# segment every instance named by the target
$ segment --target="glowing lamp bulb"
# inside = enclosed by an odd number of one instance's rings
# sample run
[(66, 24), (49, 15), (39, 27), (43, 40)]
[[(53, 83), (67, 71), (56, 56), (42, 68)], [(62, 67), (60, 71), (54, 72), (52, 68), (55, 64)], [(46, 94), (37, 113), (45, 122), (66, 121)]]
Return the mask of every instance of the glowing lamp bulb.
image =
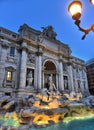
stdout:
[(90, 0), (90, 1), (94, 6), (94, 0)]
[(82, 10), (82, 3), (80, 1), (76, 0), (71, 3), (70, 4), (68, 7), (68, 10), (74, 20), (78, 20), (81, 16)]

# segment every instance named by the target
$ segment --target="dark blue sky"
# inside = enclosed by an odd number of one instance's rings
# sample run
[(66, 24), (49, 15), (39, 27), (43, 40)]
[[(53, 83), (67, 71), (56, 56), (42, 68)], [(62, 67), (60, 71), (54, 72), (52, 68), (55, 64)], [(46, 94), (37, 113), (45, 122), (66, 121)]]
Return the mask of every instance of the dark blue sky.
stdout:
[[(72, 51), (72, 55), (85, 60), (86, 61), (94, 57), (94, 33), (90, 32), (90, 34), (88, 34), (85, 40), (81, 40), (83, 33), (79, 31), (77, 27), (74, 24), (74, 22), (70, 16), (67, 10), (67, 8), (68, 4), (73, 0), (0, 0), (0, 26), (4, 27), (15, 32), (17, 32), (19, 28), (19, 26), (24, 24), (25, 23), (37, 30), (41, 30), (41, 27), (45, 26), (52, 25), (57, 34), (57, 39), (69, 45)], [(90, 0), (82, 0), (83, 4), (83, 13), (81, 19), (81, 26), (87, 28), (94, 22), (94, 6), (91, 5), (89, 1)]]

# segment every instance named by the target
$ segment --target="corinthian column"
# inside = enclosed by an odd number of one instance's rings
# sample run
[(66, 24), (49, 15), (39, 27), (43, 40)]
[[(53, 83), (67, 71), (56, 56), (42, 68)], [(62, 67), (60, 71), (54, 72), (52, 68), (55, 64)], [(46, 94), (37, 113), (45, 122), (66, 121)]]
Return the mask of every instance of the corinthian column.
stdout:
[(42, 85), (42, 55), (43, 53), (41, 47), (37, 53), (36, 53), (38, 57), (37, 60), (37, 89), (41, 89)]
[(69, 71), (69, 78), (70, 84), (69, 84), (71, 88), (68, 88), (73, 91), (74, 91), (74, 90), (73, 77), (72, 68), (71, 63), (68, 67)]
[(59, 90), (64, 90), (64, 86), (63, 73), (63, 69), (62, 58), (60, 58), (59, 63), (59, 72), (60, 70), (59, 77)]
[(26, 69), (27, 57), (27, 43), (23, 42), (22, 45), (22, 49), (21, 60), (20, 73), (20, 86), (19, 84), (20, 88), (25, 88), (26, 84), (26, 71), (27, 67)]

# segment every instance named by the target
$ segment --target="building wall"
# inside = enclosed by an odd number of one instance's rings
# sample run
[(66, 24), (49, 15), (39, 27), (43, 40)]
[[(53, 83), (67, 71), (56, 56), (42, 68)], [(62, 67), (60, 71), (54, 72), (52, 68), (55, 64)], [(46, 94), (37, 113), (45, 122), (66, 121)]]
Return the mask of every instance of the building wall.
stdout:
[(90, 93), (94, 95), (94, 57), (92, 60), (91, 58), (88, 62), (87, 60), (86, 66), (87, 72), (88, 84)]
[[(87, 79), (86, 74), (86, 70), (85, 66), (84, 61), (75, 57), (71, 56), (71, 51), (68, 45), (62, 43), (56, 39), (55, 34), (55, 33), (52, 27), (50, 29), (49, 26), (45, 28), (46, 31), (41, 32), (33, 29), (27, 25), (25, 24), (19, 28), (19, 33), (17, 34), (4, 28), (0, 28), (0, 80), (0, 94), (3, 95), (16, 95), (20, 96), (23, 94), (30, 94), (32, 91), (32, 89), (37, 91), (42, 89), (46, 87), (47, 89), (49, 75), (53, 74), (53, 80), (57, 90), (62, 91), (68, 90), (70, 91), (74, 91), (78, 92), (79, 90), (83, 92), (87, 90), (88, 91)], [(32, 83), (31, 85), (28, 79), (29, 78), (31, 73), (32, 73), (32, 77), (31, 81)]]

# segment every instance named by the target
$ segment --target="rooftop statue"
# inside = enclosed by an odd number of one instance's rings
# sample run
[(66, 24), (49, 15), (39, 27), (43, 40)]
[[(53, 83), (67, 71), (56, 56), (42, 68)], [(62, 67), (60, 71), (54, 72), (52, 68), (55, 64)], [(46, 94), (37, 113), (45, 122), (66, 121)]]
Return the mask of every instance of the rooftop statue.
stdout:
[(55, 33), (53, 27), (49, 25), (50, 26), (44, 27), (42, 27), (43, 31), (43, 35), (44, 35), (50, 38), (55, 40), (57, 35), (56, 32)]

